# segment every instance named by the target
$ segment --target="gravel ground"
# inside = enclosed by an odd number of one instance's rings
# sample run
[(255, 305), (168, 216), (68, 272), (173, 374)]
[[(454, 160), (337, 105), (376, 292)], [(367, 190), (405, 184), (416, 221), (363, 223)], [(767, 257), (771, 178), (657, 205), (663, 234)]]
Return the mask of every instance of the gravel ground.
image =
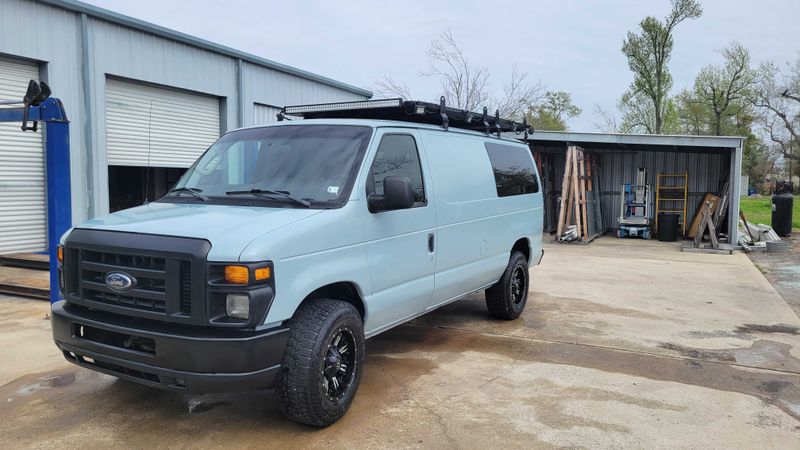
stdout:
[(791, 243), (791, 248), (789, 252), (783, 253), (751, 252), (748, 256), (796, 313), (800, 317), (800, 232), (794, 232), (787, 238)]

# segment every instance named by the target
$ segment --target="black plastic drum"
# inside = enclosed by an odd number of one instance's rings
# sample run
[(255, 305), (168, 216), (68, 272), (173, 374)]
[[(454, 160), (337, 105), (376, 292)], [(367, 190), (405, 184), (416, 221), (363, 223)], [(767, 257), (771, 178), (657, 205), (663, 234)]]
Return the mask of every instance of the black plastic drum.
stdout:
[(793, 199), (792, 193), (786, 192), (779, 194), (774, 194), (771, 199), (772, 207), (772, 217), (771, 224), (774, 231), (780, 236), (788, 236), (791, 232), (792, 229)]
[(670, 213), (659, 213), (658, 222), (658, 240), (664, 242), (675, 242), (678, 236), (679, 216), (678, 214)]

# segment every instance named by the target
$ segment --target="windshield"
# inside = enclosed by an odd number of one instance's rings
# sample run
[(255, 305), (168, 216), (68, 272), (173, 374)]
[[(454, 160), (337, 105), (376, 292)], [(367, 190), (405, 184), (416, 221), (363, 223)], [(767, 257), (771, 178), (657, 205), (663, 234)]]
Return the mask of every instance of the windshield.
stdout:
[[(358, 167), (371, 135), (370, 127), (334, 125), (287, 125), (241, 130), (227, 134), (209, 148), (207, 152), (189, 169), (162, 201), (197, 201), (204, 197), (210, 202), (248, 204), (259, 202), (282, 206), (330, 208), (340, 206), (347, 200)], [(203, 195), (182, 195), (194, 193)]]

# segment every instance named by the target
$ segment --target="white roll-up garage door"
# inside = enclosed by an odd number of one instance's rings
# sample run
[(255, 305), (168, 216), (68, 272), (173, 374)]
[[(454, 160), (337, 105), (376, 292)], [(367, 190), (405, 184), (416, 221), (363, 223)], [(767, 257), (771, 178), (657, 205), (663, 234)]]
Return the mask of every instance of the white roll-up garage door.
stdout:
[(254, 103), (254, 117), (253, 124), (256, 125), (277, 122), (277, 115), (281, 109), (276, 107), (262, 104)]
[(106, 128), (108, 165), (187, 168), (220, 136), (220, 100), (215, 97), (128, 82), (110, 78), (106, 82)]
[[(19, 252), (42, 251), (46, 249), (46, 211), (44, 162), (42, 132), (20, 131), (21, 123), (0, 123), (0, 254)], [(40, 78), (37, 64), (0, 58), (0, 100), (16, 100), (22, 98), (26, 91), (29, 80)]]

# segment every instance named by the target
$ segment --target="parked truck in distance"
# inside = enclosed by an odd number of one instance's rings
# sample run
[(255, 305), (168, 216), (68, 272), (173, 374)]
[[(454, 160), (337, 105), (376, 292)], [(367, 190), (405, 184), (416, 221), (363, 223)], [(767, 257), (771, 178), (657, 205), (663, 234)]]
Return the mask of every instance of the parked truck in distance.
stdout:
[(53, 340), (68, 360), (80, 366), (153, 387), (196, 393), (275, 390), (283, 411), (292, 420), (315, 426), (328, 426), (344, 415), (355, 395), (364, 370), (365, 340), (471, 293), (484, 289), (488, 311), (498, 319), (518, 318), (526, 304), (530, 285), (529, 268), (542, 260), (542, 198), (539, 178), (528, 145), (499, 136), (501, 132), (528, 132), (525, 125), (433, 104), (392, 100), (286, 107), (283, 113), (306, 118), (231, 131), (210, 146), (163, 199), (79, 224), (63, 236), (58, 256), (63, 300), (52, 305)]

